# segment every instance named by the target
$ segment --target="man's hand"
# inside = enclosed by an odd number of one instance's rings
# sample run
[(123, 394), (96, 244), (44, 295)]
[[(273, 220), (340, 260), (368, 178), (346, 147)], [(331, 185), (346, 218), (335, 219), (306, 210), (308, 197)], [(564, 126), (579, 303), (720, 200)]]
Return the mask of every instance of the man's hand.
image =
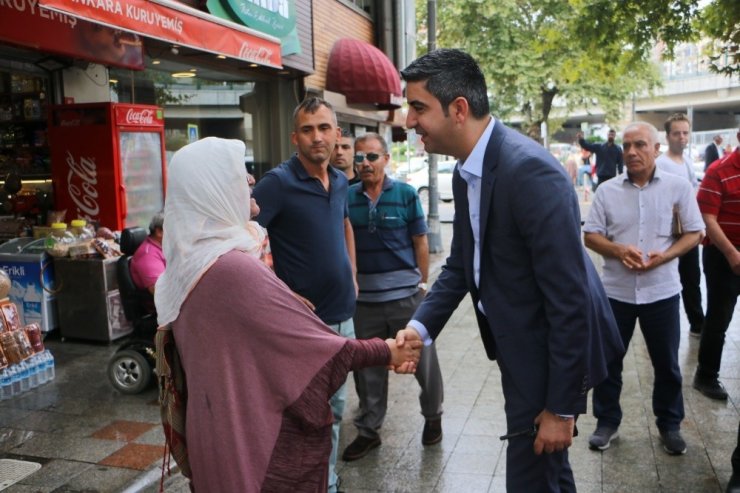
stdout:
[(389, 366), (394, 369), (398, 373), (413, 373), (418, 363), (423, 345), (422, 340), (407, 340), (402, 347), (399, 347), (394, 339), (385, 339), (391, 351), (391, 361)]
[(648, 252), (648, 261), (644, 265), (642, 270), (647, 271), (651, 270), (655, 268), (669, 260), (665, 255), (664, 252)]
[(617, 252), (617, 257), (626, 268), (630, 270), (645, 270), (645, 264), (643, 261), (643, 256), (641, 250), (631, 245), (623, 245), (619, 244)]
[[(409, 344), (412, 348), (418, 343), (424, 344), (419, 334), (413, 327), (408, 326), (398, 332), (395, 339), (395, 343), (398, 348), (403, 348)], [(390, 365), (389, 368), (393, 370), (397, 373), (413, 373), (416, 368), (415, 364), (405, 363), (399, 366)]]
[(732, 271), (736, 275), (740, 275), (740, 253), (735, 249), (733, 254), (727, 259)]
[(547, 410), (543, 410), (535, 419), (534, 423), (539, 426), (538, 432), (534, 442), (534, 450), (535, 454), (550, 453), (561, 451), (567, 449), (572, 443), (574, 428), (574, 419), (564, 419), (554, 414)]

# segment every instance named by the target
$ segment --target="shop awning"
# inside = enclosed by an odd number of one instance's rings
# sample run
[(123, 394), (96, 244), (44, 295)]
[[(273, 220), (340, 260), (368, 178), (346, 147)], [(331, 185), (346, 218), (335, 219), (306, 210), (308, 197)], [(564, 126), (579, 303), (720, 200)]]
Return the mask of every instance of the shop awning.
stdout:
[(332, 91), (344, 94), (349, 105), (371, 106), (375, 109), (382, 110), (400, 108), (402, 101), (402, 94), (399, 74), (392, 63), (385, 54), (373, 45), (359, 40), (344, 38), (335, 42), (332, 48), (328, 63), (326, 89)]
[(282, 68), (280, 41), (274, 37), (216, 17), (171, 0), (40, 0), (41, 6), (46, 9), (150, 38), (156, 39), (177, 46), (181, 46), (275, 68)]

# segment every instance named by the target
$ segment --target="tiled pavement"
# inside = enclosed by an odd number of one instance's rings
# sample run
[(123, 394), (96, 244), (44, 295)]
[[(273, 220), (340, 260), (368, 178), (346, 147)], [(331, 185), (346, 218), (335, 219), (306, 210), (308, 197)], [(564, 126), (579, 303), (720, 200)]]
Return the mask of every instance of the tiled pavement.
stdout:
[[(22, 459), (42, 463), (42, 469), (3, 491), (12, 492), (157, 492), (163, 442), (153, 388), (138, 396), (120, 396), (108, 383), (104, 371), (115, 346), (46, 340), (47, 345), (57, 359), (57, 379), (12, 400), (0, 402), (0, 458)], [(445, 382), (444, 440), (438, 445), (424, 448), (420, 443), (423, 420), (418, 411), (418, 387), (413, 377), (391, 375), (388, 416), (382, 432), (383, 445), (359, 461), (338, 464), (345, 492), (504, 492), (505, 458), (504, 444), (497, 437), (506, 431), (497, 364), (487, 361), (475, 326), (471, 303), (465, 299), (436, 343)], [(589, 451), (586, 442), (596, 423), (590, 415), (583, 415), (578, 422), (581, 433), (571, 449), (571, 459), (580, 493), (683, 492), (722, 492), (730, 473), (729, 458), (735, 444), (740, 402), (740, 334), (740, 313), (736, 313), (724, 353), (721, 376), (731, 396), (727, 403), (708, 400), (690, 387), (699, 342), (688, 336), (688, 326), (683, 319), (680, 359), (684, 376), (685, 420), (682, 427), (689, 446), (686, 456), (668, 457), (660, 446), (651, 409), (652, 371), (642, 338), (637, 331), (625, 361), (623, 403), (625, 417), (619, 437), (605, 453)], [(341, 439), (341, 449), (355, 437), (352, 419), (358, 402), (351, 387)], [(189, 492), (184, 480), (177, 474), (166, 481), (166, 492)], [(449, 245), (449, 225), (442, 226), (443, 245)]]

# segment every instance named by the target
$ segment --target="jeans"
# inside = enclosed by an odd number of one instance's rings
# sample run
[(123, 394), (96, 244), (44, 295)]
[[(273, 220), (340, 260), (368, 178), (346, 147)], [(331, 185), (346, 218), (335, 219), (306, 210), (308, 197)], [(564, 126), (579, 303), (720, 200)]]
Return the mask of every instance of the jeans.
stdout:
[(712, 245), (708, 245), (703, 248), (703, 263), (707, 288), (707, 311), (698, 354), (698, 360), (697, 375), (709, 379), (718, 379), (726, 331), (730, 324), (740, 290), (740, 276), (733, 273), (725, 257), (719, 249)]
[[(684, 417), (684, 409), (682, 391), (682, 380), (678, 360), (678, 352), (680, 337), (679, 294), (669, 298), (648, 304), (632, 304), (609, 299), (625, 348), (628, 346), (635, 329), (635, 324), (638, 319), (641, 328), (654, 371), (654, 383), (652, 397), (652, 405), (658, 429), (662, 431), (675, 431), (680, 429), (680, 424)], [(607, 379), (593, 389), (593, 409), (599, 425), (617, 429), (621, 423), (622, 412), (619, 402), (622, 386), (623, 358), (609, 364)]]
[[(334, 419), (332, 427), (332, 448), (329, 462), (328, 485), (328, 493), (336, 493), (337, 489), (337, 481), (336, 466), (338, 451), (340, 429), (342, 418), (346, 403), (346, 384), (345, 382), (330, 399), (330, 403)], [(351, 339), (355, 338), (353, 319), (351, 318), (338, 324), (328, 325), (331, 329), (340, 335)]]
[(577, 173), (577, 186), (581, 186), (585, 184), (585, 179), (587, 176), (590, 184), (592, 182), (591, 177), (591, 164), (587, 164), (579, 167)]

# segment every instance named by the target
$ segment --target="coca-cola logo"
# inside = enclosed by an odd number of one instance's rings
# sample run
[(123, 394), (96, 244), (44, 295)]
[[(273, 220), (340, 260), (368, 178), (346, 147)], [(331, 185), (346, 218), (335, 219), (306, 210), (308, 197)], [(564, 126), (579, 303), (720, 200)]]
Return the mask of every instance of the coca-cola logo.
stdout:
[(100, 211), (98, 200), (99, 194), (97, 188), (97, 172), (95, 158), (80, 157), (78, 162), (68, 150), (66, 162), (69, 169), (67, 177), (67, 190), (71, 199), (77, 207), (77, 217), (92, 221), (97, 219)]
[(126, 117), (126, 123), (131, 124), (145, 124), (149, 125), (153, 124), (154, 120), (154, 110), (147, 109), (136, 110), (132, 108), (127, 110)]

